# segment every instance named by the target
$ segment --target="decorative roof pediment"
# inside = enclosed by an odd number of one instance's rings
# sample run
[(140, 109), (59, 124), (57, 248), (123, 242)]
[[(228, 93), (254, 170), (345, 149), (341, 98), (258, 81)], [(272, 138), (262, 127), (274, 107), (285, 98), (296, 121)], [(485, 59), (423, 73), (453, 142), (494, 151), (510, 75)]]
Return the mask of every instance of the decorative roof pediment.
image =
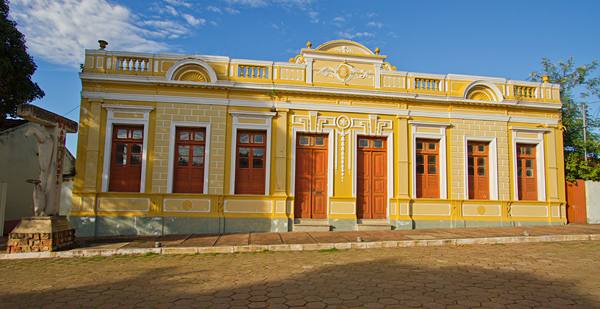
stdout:
[(382, 65), (384, 69), (395, 70), (396, 68), (385, 62), (386, 56), (382, 55), (379, 55), (379, 48), (376, 48), (374, 52), (363, 45), (359, 43), (347, 40), (334, 40), (321, 45), (315, 49), (311, 49), (313, 43), (309, 42), (307, 44), (307, 48), (301, 50), (301, 54), (293, 58), (291, 58), (289, 62), (294, 63), (306, 63), (306, 59), (320, 60), (349, 63), (358, 63), (378, 65)]
[(318, 51), (327, 52), (338, 54), (360, 55), (367, 56), (375, 56), (375, 54), (363, 45), (356, 42), (344, 40), (335, 40), (337, 41), (332, 41), (325, 43), (321, 45), (314, 50)]

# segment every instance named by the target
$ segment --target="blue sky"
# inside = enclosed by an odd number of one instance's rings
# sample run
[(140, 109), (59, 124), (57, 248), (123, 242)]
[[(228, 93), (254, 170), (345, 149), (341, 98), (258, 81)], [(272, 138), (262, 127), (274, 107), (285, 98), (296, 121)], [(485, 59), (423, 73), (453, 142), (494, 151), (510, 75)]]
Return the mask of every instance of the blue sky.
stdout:
[[(163, 52), (228, 56), (232, 58), (278, 61), (288, 61), (311, 41), (314, 47), (335, 39), (355, 40), (373, 50), (377, 47), (398, 70), (424, 73), (480, 75), (525, 80), (531, 71), (539, 70), (542, 57), (550, 58), (553, 62), (564, 61), (573, 55), (578, 65), (600, 59), (600, 1), (434, 1), (329, 1), (307, 0), (227, 0), (219, 1), (163, 0), (10, 0), (10, 18), (18, 23), (18, 29), (25, 35), (29, 52), (39, 67), (33, 78), (47, 95), (33, 104), (78, 121), (81, 85), (78, 75), (85, 49), (98, 49), (98, 39), (109, 41), (108, 50), (158, 53)], [(67, 147), (76, 156), (76, 134), (68, 134)], [(600, 104), (594, 104), (595, 111)]]

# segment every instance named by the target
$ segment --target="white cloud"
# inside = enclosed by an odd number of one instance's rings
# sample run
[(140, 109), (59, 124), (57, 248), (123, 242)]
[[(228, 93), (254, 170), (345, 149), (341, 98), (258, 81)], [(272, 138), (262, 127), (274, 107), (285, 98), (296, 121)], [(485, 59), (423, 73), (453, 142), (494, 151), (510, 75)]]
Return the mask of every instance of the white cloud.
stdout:
[(213, 6), (209, 6), (206, 8), (209, 12), (210, 11), (222, 14), (222, 10), (217, 7)]
[(182, 0), (163, 0), (163, 1), (175, 6), (180, 6), (191, 7), (191, 4), (186, 2)]
[(167, 6), (164, 8), (164, 12), (165, 11), (170, 14), (174, 16), (178, 16), (179, 14), (177, 10), (171, 6)]
[(210, 25), (215, 26), (217, 26), (217, 22), (213, 21), (210, 21)]
[(227, 0), (225, 1), (231, 4), (236, 4), (248, 6), (253, 7), (263, 7), (268, 5), (268, 3), (266, 1), (262, 0)]
[(365, 37), (374, 37), (374, 35), (373, 33), (365, 32), (356, 32), (352, 33), (347, 31), (345, 32), (338, 32), (338, 35), (343, 38), (348, 39), (358, 38)]
[[(138, 21), (140, 19), (126, 7), (103, 0), (12, 0), (11, 5), (11, 17), (18, 22), (19, 30), (24, 34), (27, 41), (28, 51), (33, 55), (53, 63), (77, 68), (79, 64), (84, 61), (84, 48), (94, 49), (98, 47), (97, 40), (102, 39), (109, 42), (108, 49), (113, 50), (124, 50), (136, 52), (158, 52), (168, 50), (170, 45), (158, 40), (165, 38), (177, 38), (188, 34), (190, 30), (177, 21), (167, 19)], [(186, 2), (179, 0), (165, 0), (170, 3), (186, 6)], [(203, 19), (194, 19), (190, 22), (204, 23)]]
[(188, 33), (188, 29), (186, 27), (175, 21), (167, 20), (147, 20), (139, 22), (139, 26), (146, 26), (154, 29), (150, 31), (148, 29), (147, 35), (151, 37), (166, 38), (177, 38), (182, 36)]
[(334, 21), (339, 22), (343, 22), (345, 21), (344, 17), (340, 16), (335, 18), (334, 17)]
[(226, 9), (225, 7), (225, 11), (228, 13), (233, 15), (238, 14), (241, 12), (238, 10), (227, 7)]
[(366, 24), (368, 25), (367, 26), (380, 28), (384, 25), (381, 23), (377, 23), (372, 21)]
[(318, 15), (320, 13), (313, 11), (309, 12), (308, 13), (309, 17), (311, 18), (311, 22), (313, 23), (317, 23), (319, 22)]
[(193, 26), (200, 24), (204, 25), (206, 21), (205, 19), (200, 18), (196, 18), (193, 16), (189, 14), (182, 14), (182, 15), (189, 24)]
[(315, 0), (224, 0), (228, 3), (234, 5), (239, 5), (253, 7), (253, 8), (260, 7), (264, 7), (273, 4), (279, 5), (284, 7), (288, 7), (295, 6), (300, 8), (304, 8), (312, 4)]

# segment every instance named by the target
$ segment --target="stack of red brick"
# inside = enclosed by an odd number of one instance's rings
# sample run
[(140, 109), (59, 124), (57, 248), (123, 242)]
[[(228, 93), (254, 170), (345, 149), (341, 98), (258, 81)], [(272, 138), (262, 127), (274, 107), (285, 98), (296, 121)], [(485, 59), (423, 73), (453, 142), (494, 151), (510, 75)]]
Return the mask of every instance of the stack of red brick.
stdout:
[(10, 233), (7, 245), (7, 253), (41, 252), (47, 252), (67, 249), (72, 246), (75, 236), (75, 229), (49, 233)]

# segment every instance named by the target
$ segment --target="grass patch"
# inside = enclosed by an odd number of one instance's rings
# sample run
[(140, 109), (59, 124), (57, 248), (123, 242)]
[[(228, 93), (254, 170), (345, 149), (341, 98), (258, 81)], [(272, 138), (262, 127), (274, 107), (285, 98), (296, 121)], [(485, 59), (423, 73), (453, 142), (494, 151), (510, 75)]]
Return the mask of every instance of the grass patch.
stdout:
[(265, 250), (254, 252), (251, 253), (253, 254), (268, 253), (273, 253), (275, 252), (267, 249), (263, 249)]
[(340, 252), (340, 250), (336, 248), (332, 248), (328, 249), (324, 249), (318, 250), (318, 252), (325, 253)]
[(158, 253), (152, 252), (148, 252), (143, 255), (145, 257), (155, 257), (159, 255)]
[(498, 243), (494, 244), (490, 244), (493, 246), (506, 246), (506, 244), (502, 243)]

